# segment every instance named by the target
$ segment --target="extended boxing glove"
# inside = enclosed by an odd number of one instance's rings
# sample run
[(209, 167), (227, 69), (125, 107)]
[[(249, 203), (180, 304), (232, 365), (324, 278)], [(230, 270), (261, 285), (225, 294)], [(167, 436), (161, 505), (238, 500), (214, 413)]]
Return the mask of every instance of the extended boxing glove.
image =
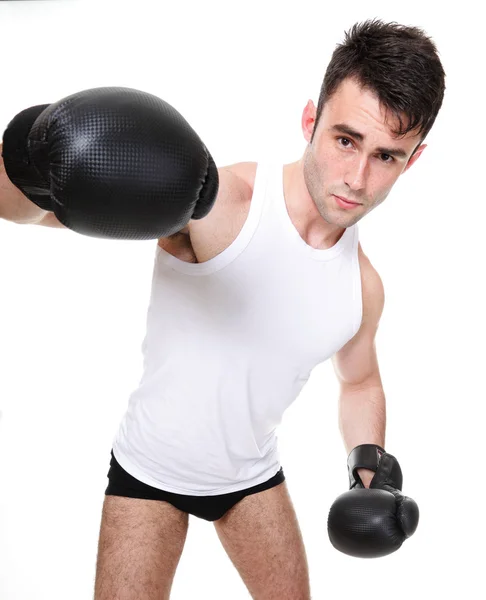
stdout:
[(43, 209), (54, 212), (59, 221), (72, 230), (93, 237), (145, 240), (168, 236), (181, 230), (192, 219), (202, 219), (211, 209), (218, 193), (218, 172), (210, 153), (186, 120), (171, 106), (156, 96), (134, 89), (119, 87), (101, 87), (78, 92), (52, 104), (37, 105), (21, 112), (10, 122), (3, 136), (3, 155), (5, 170), (10, 180), (33, 202)]
[[(331, 507), (328, 518), (328, 532), (331, 543), (338, 550), (351, 556), (363, 558), (373, 558), (385, 556), (399, 549), (405, 539), (411, 536), (416, 530), (419, 519), (419, 509), (414, 500), (401, 494), (403, 478), (400, 466), (396, 458), (377, 445), (371, 444), (363, 444), (353, 449), (348, 458), (348, 470), (350, 490), (337, 498)], [(365, 488), (357, 471), (361, 468), (369, 469), (375, 472), (369, 488)]]

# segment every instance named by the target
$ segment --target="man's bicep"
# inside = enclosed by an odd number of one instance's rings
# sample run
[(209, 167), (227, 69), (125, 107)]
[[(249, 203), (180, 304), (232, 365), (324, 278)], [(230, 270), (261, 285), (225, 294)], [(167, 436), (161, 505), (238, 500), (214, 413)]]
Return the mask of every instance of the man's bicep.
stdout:
[(358, 386), (380, 380), (375, 341), (376, 334), (384, 306), (384, 290), (381, 278), (360, 248), (360, 262), (362, 286), (362, 301), (363, 305), (362, 320), (360, 328), (354, 337), (345, 344), (332, 358), (333, 365), (337, 376), (342, 386)]
[(344, 387), (357, 387), (371, 382), (380, 380), (379, 369), (374, 336), (373, 332), (360, 329), (359, 332), (332, 357), (332, 361), (334, 369), (340, 383)]

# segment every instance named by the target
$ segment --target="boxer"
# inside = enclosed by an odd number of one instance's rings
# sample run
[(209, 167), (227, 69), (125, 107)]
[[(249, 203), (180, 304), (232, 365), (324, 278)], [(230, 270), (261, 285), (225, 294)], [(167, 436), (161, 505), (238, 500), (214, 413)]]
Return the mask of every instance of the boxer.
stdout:
[(397, 550), (418, 525), (418, 506), (401, 492), (402, 474), (397, 459), (385, 450), (386, 405), (374, 341), (384, 305), (383, 282), (359, 243), (358, 222), (386, 199), (395, 183), (420, 157), (443, 100), (445, 75), (434, 43), (421, 29), (374, 20), (354, 25), (334, 51), (324, 77), (317, 106), (310, 100), (303, 109), (301, 123), (306, 148), (301, 158), (288, 164), (243, 162), (217, 168), (207, 147), (176, 109), (155, 96), (128, 88), (97, 88), (76, 93), (53, 104), (39, 105), (22, 111), (9, 124), (3, 138), (0, 215), (10, 221), (65, 228), (86, 236), (136, 240), (157, 239), (146, 334), (143, 343), (144, 371), (113, 441), (101, 521), (94, 600), (168, 598), (187, 535), (189, 515), (212, 522), (221, 542), (254, 600), (310, 600), (310, 583), (304, 543), (280, 461), (275, 432), (287, 407), (297, 398), (315, 366), (331, 358), (340, 384), (339, 424), (348, 456), (349, 490), (337, 498), (329, 513), (328, 530), (332, 545), (350, 556), (378, 557)]

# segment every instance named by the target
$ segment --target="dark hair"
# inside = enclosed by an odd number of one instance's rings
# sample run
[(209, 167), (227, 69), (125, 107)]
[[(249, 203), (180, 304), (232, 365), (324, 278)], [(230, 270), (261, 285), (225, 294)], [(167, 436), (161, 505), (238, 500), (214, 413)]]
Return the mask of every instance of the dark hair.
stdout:
[[(399, 122), (399, 129), (393, 132), (399, 137), (418, 127), (423, 140), (431, 129), (442, 104), (445, 88), (445, 74), (434, 42), (419, 28), (400, 25), (394, 22), (387, 24), (376, 18), (353, 26), (349, 32), (345, 32), (345, 41), (336, 47), (326, 71), (320, 92), (313, 134), (313, 138), (324, 106), (345, 79), (353, 78), (364, 88), (376, 94), (382, 104)], [(401, 121), (404, 114), (407, 122)]]

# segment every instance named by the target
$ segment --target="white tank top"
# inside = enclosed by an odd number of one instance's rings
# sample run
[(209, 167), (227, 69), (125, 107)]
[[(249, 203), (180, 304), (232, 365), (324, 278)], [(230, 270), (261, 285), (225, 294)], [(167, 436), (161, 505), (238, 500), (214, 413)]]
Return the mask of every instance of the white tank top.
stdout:
[(114, 457), (129, 474), (150, 486), (170, 492), (196, 496), (225, 494), (255, 486), (274, 476), (280, 468), (276, 431), (285, 411), (298, 396), (315, 366), (329, 358), (357, 333), (361, 323), (362, 309), (357, 225), (347, 228), (337, 243), (329, 249), (314, 249), (301, 238), (287, 211), (283, 191), (283, 165), (258, 164), (248, 216), (238, 236), (228, 248), (205, 263), (186, 263), (157, 246), (145, 337), (142, 346), (144, 365), (141, 381), (129, 399), (129, 404), (113, 442)]

